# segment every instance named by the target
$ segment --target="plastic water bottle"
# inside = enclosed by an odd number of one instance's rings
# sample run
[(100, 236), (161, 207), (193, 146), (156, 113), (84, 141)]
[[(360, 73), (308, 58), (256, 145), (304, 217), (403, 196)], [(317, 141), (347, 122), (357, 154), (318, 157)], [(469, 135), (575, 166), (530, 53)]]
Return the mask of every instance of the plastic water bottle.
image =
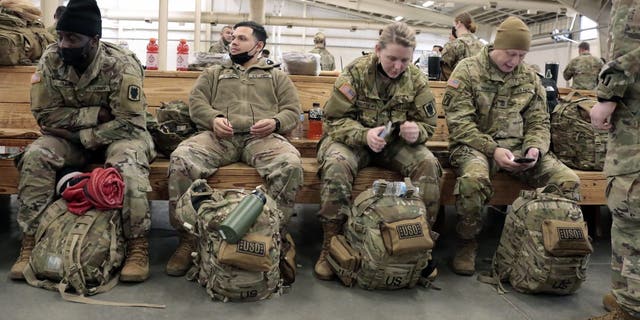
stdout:
[(304, 128), (304, 121), (305, 117), (304, 113), (300, 113), (297, 125), (292, 132), (292, 139), (298, 140), (303, 138)]
[(150, 38), (150, 40), (147, 46), (146, 71), (147, 70), (158, 70), (158, 63), (159, 47), (157, 43), (156, 42), (156, 38)]
[(321, 108), (319, 103), (315, 102), (314, 101), (313, 106), (309, 112), (309, 126), (307, 135), (309, 139), (315, 140), (319, 140), (322, 136), (323, 131), (322, 128), (322, 124), (323, 112)]
[(179, 45), (178, 43), (177, 52), (177, 59), (176, 64), (178, 72), (179, 71), (187, 71), (188, 69), (188, 59), (189, 47), (186, 41), (186, 39), (181, 39)]

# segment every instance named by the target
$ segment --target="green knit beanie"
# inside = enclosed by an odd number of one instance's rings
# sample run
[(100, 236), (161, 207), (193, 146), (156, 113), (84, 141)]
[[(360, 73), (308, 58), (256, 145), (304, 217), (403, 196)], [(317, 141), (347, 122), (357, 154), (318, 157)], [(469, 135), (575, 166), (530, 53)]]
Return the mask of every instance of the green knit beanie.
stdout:
[(518, 50), (529, 51), (531, 40), (531, 34), (529, 29), (521, 19), (514, 17), (509, 17), (500, 24), (497, 29), (497, 33), (493, 45), (494, 49), (514, 49)]

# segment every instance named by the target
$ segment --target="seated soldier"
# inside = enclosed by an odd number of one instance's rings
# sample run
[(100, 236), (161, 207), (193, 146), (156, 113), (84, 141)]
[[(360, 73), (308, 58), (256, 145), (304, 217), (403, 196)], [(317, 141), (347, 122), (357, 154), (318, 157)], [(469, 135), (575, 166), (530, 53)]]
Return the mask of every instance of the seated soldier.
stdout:
[[(340, 233), (351, 206), (352, 185), (359, 171), (370, 164), (393, 169), (410, 178), (419, 185), (427, 211), (427, 220), (432, 225), (436, 217), (439, 206), (441, 168), (438, 161), (424, 144), (435, 133), (436, 119), (435, 102), (425, 76), (412, 62), (413, 53), (416, 45), (415, 32), (404, 23), (398, 22), (384, 27), (375, 48), (375, 53), (360, 57), (347, 66), (335, 83), (333, 93), (324, 108), (324, 127), (326, 131), (319, 144), (317, 158), (320, 165), (319, 173), (321, 178), (321, 208), (319, 214), (324, 229), (324, 239), (321, 252), (314, 269), (315, 277), (324, 280), (332, 279), (333, 273), (326, 258), (331, 237)], [(393, 123), (393, 128), (384, 138), (380, 136), (389, 120)]]
[(102, 32), (100, 11), (95, 0), (71, 0), (57, 23), (58, 43), (47, 47), (31, 80), (31, 109), (41, 129), (43, 135), (27, 147), (18, 164), (20, 175), (18, 195), (18, 222), (23, 232), (22, 248), (19, 259), (10, 270), (11, 279), (23, 279), (22, 271), (27, 264), (34, 244), (34, 236), (39, 224), (39, 217), (54, 197), (56, 172), (64, 167), (82, 167), (95, 158), (106, 158), (105, 166), (117, 168), (124, 180), (126, 187), (122, 213), (124, 234), (127, 241), (126, 260), (120, 276), (121, 281), (141, 282), (149, 277), (148, 243), (146, 237), (151, 224), (147, 192), (151, 190), (148, 178), (149, 172), (149, 163), (155, 156), (152, 139), (146, 129), (146, 104), (142, 86), (144, 74), (140, 63), (132, 52), (100, 40)]
[(464, 60), (457, 65), (448, 81), (443, 101), (448, 125), (450, 142), (450, 161), (458, 176), (454, 189), (457, 213), (460, 217), (456, 229), (459, 241), (453, 263), (453, 271), (462, 275), (472, 275), (475, 271), (475, 260), (477, 248), (476, 238), (482, 227), (481, 211), (493, 194), (490, 175), (498, 171), (504, 171), (530, 185), (536, 187), (552, 184), (558, 185), (567, 197), (579, 200), (579, 177), (549, 152), (550, 136), (549, 114), (546, 110), (545, 92), (536, 73), (522, 62), (529, 50), (531, 35), (527, 26), (519, 18), (509, 17), (498, 27), (495, 42), (481, 51), (478, 55)]
[(233, 39), (230, 45), (230, 58), (233, 63), (229, 65), (217, 65), (207, 69), (200, 75), (190, 94), (190, 116), (202, 132), (182, 142), (171, 155), (169, 171), (169, 211), (171, 224), (180, 232), (180, 244), (166, 265), (168, 275), (183, 276), (191, 265), (191, 252), (195, 250), (195, 241), (178, 222), (175, 212), (176, 201), (186, 192), (194, 180), (210, 177), (219, 167), (241, 161), (254, 167), (265, 181), (270, 196), (276, 200), (285, 217), (281, 225), (285, 226), (292, 213), (296, 194), (303, 182), (303, 171), (299, 152), (282, 134), (292, 130), (297, 124), (300, 107), (297, 91), (288, 76), (260, 58), (260, 53), (266, 44), (267, 34), (263, 26), (252, 21), (245, 21), (234, 25)]

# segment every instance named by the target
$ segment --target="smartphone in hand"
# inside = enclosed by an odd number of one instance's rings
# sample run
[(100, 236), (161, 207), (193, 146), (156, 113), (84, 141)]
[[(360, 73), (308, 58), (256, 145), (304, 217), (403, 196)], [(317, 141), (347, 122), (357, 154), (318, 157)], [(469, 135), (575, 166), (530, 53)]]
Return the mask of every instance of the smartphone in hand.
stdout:
[(535, 159), (534, 158), (522, 157), (518, 157), (520, 158), (515, 158), (513, 161), (517, 163), (530, 163), (535, 161)]
[(381, 138), (385, 138), (390, 132), (392, 128), (392, 123), (393, 122), (389, 121), (383, 130), (383, 131), (380, 132), (378, 136)]

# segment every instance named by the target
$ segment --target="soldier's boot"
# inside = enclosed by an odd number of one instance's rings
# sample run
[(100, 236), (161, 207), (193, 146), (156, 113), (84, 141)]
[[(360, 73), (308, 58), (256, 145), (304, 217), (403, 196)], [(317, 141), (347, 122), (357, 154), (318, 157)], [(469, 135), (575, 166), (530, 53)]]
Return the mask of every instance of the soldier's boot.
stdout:
[(630, 314), (619, 307), (618, 306), (615, 310), (604, 315), (595, 317), (589, 318), (589, 320), (639, 320), (640, 318), (635, 317)]
[(603, 298), (602, 302), (605, 309), (605, 310), (610, 312), (616, 310), (619, 306), (615, 297), (611, 292), (609, 292), (603, 296)]
[(321, 252), (317, 261), (314, 267), (314, 273), (315, 277), (321, 280), (333, 280), (334, 274), (326, 257), (328, 253), (331, 238), (341, 233), (342, 226), (342, 222), (332, 221), (327, 221), (322, 223), (323, 231), (323, 240)]
[(179, 238), (179, 243), (177, 248), (169, 260), (166, 266), (165, 270), (168, 275), (175, 276), (181, 276), (185, 275), (192, 265), (192, 258), (191, 254), (196, 251), (196, 240), (195, 236), (188, 234), (181, 234)]
[(18, 258), (10, 270), (9, 278), (13, 280), (23, 280), (24, 278), (23, 271), (28, 264), (33, 249), (35, 245), (35, 237), (32, 235), (23, 235), (21, 247), (20, 254)]
[(149, 278), (148, 240), (144, 237), (138, 238), (127, 240), (126, 260), (120, 275), (120, 281), (127, 282), (142, 282)]
[(457, 274), (461, 275), (470, 276), (475, 273), (475, 261), (477, 250), (478, 245), (476, 239), (459, 239), (457, 249), (452, 263), (453, 271)]

